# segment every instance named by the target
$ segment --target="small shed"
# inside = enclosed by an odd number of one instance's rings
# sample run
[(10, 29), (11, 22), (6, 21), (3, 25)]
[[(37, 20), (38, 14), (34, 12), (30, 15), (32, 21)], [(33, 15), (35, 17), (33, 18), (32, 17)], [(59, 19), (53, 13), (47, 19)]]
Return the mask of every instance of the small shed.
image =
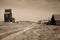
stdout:
[(56, 25), (60, 25), (60, 14), (54, 14), (55, 22), (56, 20)]

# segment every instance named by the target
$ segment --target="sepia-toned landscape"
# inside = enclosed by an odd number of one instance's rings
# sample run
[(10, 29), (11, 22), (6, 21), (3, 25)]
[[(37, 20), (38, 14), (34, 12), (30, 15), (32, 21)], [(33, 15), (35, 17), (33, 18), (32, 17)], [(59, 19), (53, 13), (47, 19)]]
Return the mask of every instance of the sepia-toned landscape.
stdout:
[(0, 0), (0, 40), (60, 40), (60, 0)]

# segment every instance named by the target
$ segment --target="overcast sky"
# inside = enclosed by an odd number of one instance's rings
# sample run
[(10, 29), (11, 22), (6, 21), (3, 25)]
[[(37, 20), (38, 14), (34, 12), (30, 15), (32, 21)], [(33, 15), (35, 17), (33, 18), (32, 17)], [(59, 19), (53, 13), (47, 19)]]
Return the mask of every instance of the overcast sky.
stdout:
[(0, 0), (0, 20), (4, 20), (3, 16), (5, 8), (6, 9), (12, 8), (10, 9), (12, 9), (13, 17), (15, 17), (16, 21), (23, 20), (36, 21), (41, 20), (45, 20), (50, 19), (51, 15), (54, 14), (60, 14), (60, 0)]

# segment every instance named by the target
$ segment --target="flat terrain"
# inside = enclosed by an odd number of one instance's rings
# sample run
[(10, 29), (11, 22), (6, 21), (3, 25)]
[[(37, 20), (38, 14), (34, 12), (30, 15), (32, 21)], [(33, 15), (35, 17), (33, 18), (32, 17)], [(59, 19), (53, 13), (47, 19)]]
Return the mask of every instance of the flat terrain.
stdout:
[(60, 40), (60, 26), (49, 25), (41, 24), (34, 23), (28, 22), (20, 22), (16, 23), (5, 23), (0, 25), (0, 40)]

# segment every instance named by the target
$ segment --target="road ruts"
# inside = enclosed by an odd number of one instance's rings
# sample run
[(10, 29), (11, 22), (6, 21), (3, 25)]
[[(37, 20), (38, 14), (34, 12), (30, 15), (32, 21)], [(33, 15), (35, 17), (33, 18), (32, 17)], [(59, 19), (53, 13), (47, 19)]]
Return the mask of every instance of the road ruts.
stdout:
[(22, 29), (24, 30), (20, 30), (20, 31), (10, 35), (0, 40), (11, 40), (18, 35), (22, 34), (22, 33), (27, 31), (35, 27), (36, 23), (34, 23), (28, 27), (24, 28)]

